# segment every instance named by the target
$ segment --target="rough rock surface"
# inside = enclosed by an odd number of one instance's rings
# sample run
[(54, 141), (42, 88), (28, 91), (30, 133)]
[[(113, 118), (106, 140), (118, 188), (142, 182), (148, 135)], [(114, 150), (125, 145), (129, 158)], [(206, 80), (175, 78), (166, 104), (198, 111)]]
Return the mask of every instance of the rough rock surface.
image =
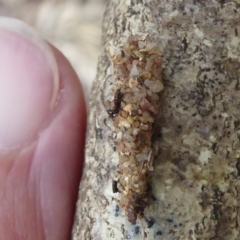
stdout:
[[(239, 1), (210, 0), (206, 1), (194, 0), (131, 0), (121, 1), (113, 0), (106, 10), (103, 26), (103, 52), (99, 60), (98, 74), (93, 85), (86, 150), (85, 169), (80, 187), (75, 222), (72, 235), (72, 240), (103, 240), (110, 239), (121, 240), (128, 239), (201, 240), (236, 240), (240, 239), (240, 123), (239, 71), (240, 67), (240, 12)], [(160, 150), (154, 160), (153, 171), (148, 173), (151, 190), (149, 204), (145, 209), (143, 219), (138, 219), (135, 225), (129, 223), (125, 212), (117, 204), (117, 193), (112, 192), (112, 184), (117, 168), (118, 158), (113, 137), (113, 120), (109, 117), (103, 99), (112, 83), (113, 73), (109, 52), (123, 45), (132, 34), (150, 35), (158, 44), (163, 62), (163, 76), (164, 90), (160, 95), (160, 104), (158, 124), (155, 130), (154, 145)]]

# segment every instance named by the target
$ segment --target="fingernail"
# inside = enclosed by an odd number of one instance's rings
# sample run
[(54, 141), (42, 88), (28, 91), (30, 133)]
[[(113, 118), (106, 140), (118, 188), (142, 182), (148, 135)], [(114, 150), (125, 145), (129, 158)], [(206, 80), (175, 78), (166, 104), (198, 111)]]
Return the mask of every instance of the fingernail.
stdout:
[(53, 54), (47, 43), (38, 35), (36, 31), (24, 23), (16, 19), (0, 17), (0, 153), (21, 147), (36, 139), (41, 131), (46, 125), (57, 101), (59, 86), (59, 79), (57, 65)]

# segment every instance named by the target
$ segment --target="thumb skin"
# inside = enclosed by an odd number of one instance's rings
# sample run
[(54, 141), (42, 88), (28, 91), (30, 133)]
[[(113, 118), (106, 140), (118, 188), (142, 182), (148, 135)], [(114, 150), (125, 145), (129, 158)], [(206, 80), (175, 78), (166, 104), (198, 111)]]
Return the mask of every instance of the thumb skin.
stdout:
[(40, 38), (36, 32), (25, 24), (15, 19), (0, 18), (0, 133), (0, 239), (19, 240), (65, 240), (70, 238), (72, 224), (79, 183), (81, 176), (84, 148), (86, 117), (86, 111), (82, 87), (74, 70), (64, 56), (55, 48)]

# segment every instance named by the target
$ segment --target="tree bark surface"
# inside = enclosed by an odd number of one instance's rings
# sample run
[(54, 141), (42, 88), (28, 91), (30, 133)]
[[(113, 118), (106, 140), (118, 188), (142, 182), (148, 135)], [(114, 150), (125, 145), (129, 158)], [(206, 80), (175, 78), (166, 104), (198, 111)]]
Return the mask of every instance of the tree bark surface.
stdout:
[[(112, 0), (106, 10), (103, 25), (103, 50), (99, 59), (98, 74), (93, 84), (91, 98), (89, 105), (89, 121), (86, 146), (85, 167), (79, 190), (79, 196), (71, 240), (105, 240), (109, 239), (120, 240), (128, 239), (137, 240), (143, 239), (184, 240), (240, 240), (240, 88), (239, 84), (240, 54), (240, 1), (209, 0), (207, 1), (193, 0), (130, 0), (122, 1)], [(107, 112), (106, 98), (115, 96), (111, 89), (115, 81), (111, 54), (126, 44), (131, 36), (136, 35), (143, 37), (150, 36), (159, 48), (163, 64), (163, 79), (164, 89), (159, 95), (159, 112), (154, 133), (154, 148), (158, 150), (154, 157), (153, 171), (149, 171), (148, 180), (151, 187), (148, 205), (142, 218), (138, 218), (135, 225), (129, 222), (125, 211), (118, 205), (118, 193), (113, 193), (112, 186), (118, 167), (119, 155), (116, 151), (114, 136), (114, 122)]]

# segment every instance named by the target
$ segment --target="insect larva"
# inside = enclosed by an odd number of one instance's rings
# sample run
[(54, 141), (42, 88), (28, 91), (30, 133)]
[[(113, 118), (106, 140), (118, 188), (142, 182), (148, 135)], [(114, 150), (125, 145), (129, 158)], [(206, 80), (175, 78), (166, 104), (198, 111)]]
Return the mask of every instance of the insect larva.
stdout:
[(108, 111), (109, 115), (114, 117), (114, 136), (118, 136), (115, 140), (117, 150), (119, 154), (119, 161), (116, 176), (117, 181), (113, 180), (113, 193), (119, 192), (120, 196), (119, 204), (121, 208), (125, 210), (129, 222), (135, 224), (138, 217), (143, 217), (144, 210), (148, 203), (148, 185), (147, 183), (148, 171), (153, 169), (152, 165), (153, 159), (152, 134), (153, 134), (154, 124), (159, 107), (159, 92), (163, 90), (162, 77), (162, 62), (157, 45), (152, 40), (150, 37), (132, 36), (119, 52), (112, 59), (114, 71), (114, 76), (116, 83), (116, 88), (113, 102), (111, 103), (113, 107)]

